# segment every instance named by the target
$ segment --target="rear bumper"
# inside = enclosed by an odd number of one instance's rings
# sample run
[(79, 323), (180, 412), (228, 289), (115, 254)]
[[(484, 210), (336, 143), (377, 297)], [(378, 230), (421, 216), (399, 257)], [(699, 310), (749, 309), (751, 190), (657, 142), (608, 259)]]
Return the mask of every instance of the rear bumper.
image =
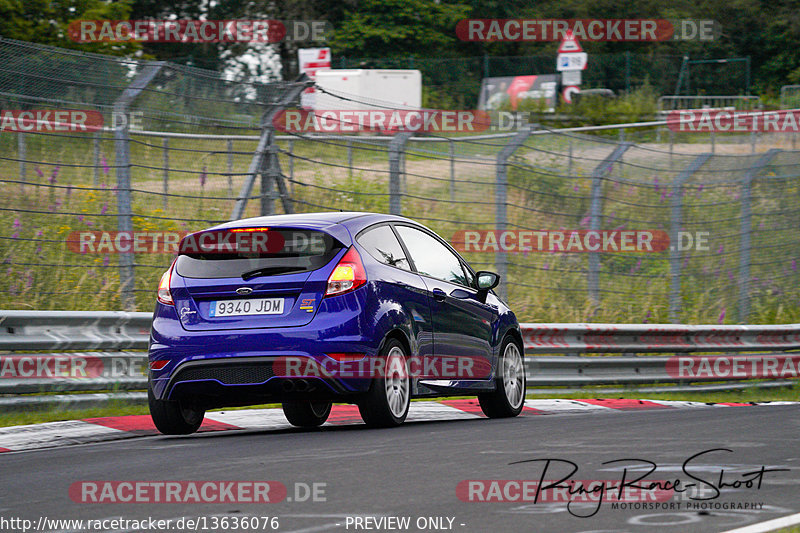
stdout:
[(370, 380), (361, 378), (334, 378), (299, 373), (274, 372), (273, 363), (287, 357), (296, 360), (311, 360), (327, 368), (336, 362), (327, 353), (364, 353), (368, 358), (377, 354), (381, 337), (363, 323), (362, 296), (355, 292), (326, 300), (310, 323), (299, 327), (204, 331), (187, 331), (181, 325), (174, 307), (158, 304), (152, 325), (149, 361), (168, 361), (162, 369), (149, 371), (150, 382), (155, 398), (165, 400), (186, 399), (220, 406), (278, 401), (287, 394), (293, 394), (302, 391), (287, 391), (286, 379), (304, 379), (309, 386), (307, 392), (322, 396), (345, 396), (369, 390)]

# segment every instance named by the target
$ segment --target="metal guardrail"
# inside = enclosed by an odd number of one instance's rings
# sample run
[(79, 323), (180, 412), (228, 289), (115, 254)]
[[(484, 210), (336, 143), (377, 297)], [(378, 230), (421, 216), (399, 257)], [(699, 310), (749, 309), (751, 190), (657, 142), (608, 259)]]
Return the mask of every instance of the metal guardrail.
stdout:
[[(150, 313), (55, 311), (0, 311), (0, 350), (11, 352), (0, 356), (0, 396), (0, 411), (58, 405), (93, 406), (116, 400), (144, 402), (145, 397), (139, 392), (116, 392), (108, 394), (52, 395), (39, 396), (32, 394), (62, 392), (135, 391), (146, 388), (146, 353), (151, 317)], [(547, 324), (521, 324), (526, 355), (528, 387), (576, 387), (617, 384), (632, 385), (670, 383), (692, 390), (688, 383), (725, 381), (728, 385), (693, 386), (699, 389), (734, 389), (751, 386), (786, 386), (792, 381), (742, 382), (742, 378), (727, 380), (714, 377), (679, 378), (668, 371), (668, 363), (673, 357), (634, 354), (674, 354), (763, 352), (745, 356), (750, 359), (781, 356), (776, 353), (800, 349), (800, 324), (782, 325), (747, 325), (601, 324), (579, 323)], [(32, 371), (30, 375), (8, 376), (2, 363), (8, 358), (27, 359), (28, 366), (17, 364), (15, 368), (34, 368), (37, 361), (70, 361), (72, 357), (87, 366), (79, 376), (70, 376), (68, 371), (42, 376)], [(626, 354), (621, 356), (583, 355), (607, 353)], [(39, 349), (48, 353), (30, 353)], [(567, 354), (544, 356), (539, 354)]]
[(562, 324), (522, 324), (523, 335), (526, 353), (609, 353), (726, 352), (791, 350), (800, 348), (800, 324), (780, 325), (716, 325), (636, 324), (629, 325), (617, 324), (566, 323)]
[(153, 314), (140, 312), (78, 311), (12, 311), (0, 310), (0, 350), (122, 350), (135, 349), (144, 350), (148, 348), (150, 324)]
[(731, 95), (723, 96), (697, 95), (695, 96), (663, 96), (659, 98), (658, 103), (659, 114), (664, 114), (676, 110), (714, 109), (759, 110), (762, 106), (761, 98), (758, 96), (735, 96)]

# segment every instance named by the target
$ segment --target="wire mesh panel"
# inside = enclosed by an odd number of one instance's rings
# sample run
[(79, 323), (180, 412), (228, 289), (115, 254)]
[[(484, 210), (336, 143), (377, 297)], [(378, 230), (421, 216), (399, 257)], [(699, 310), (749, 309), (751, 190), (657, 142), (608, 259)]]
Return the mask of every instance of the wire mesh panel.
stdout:
[[(498, 133), (406, 136), (370, 133), (335, 135), (282, 132), (261, 121), (299, 90), (297, 82), (268, 84), (226, 80), (216, 73), (168, 63), (140, 62), (87, 54), (0, 39), (0, 105), (4, 113), (0, 144), (0, 256), (4, 275), (0, 280), (0, 307), (22, 309), (119, 309), (125, 307), (120, 276), (132, 268), (135, 309), (151, 310), (158, 278), (173, 259), (177, 240), (185, 233), (230, 219), (236, 205), (243, 205), (243, 217), (272, 213), (347, 210), (402, 213), (427, 225), (460, 250), (476, 269), (506, 271), (501, 289), (522, 321), (577, 322), (795, 322), (799, 320), (800, 211), (796, 207), (800, 184), (800, 152), (792, 149), (792, 135), (728, 135), (672, 131), (650, 127), (577, 132), (540, 130)], [(60, 129), (52, 126), (55, 111), (99, 112), (100, 127)], [(268, 168), (250, 170), (266, 138)], [(22, 112), (40, 111), (35, 128), (17, 120)], [(381, 109), (391, 108), (376, 95), (368, 103)], [(122, 100), (130, 102), (122, 116), (112, 113)], [(625, 238), (633, 238), (633, 249), (621, 249)]]
[[(153, 288), (173, 258), (176, 240), (185, 233), (228, 220), (240, 192), (261, 130), (261, 116), (292, 84), (224, 80), (219, 73), (164, 63), (153, 79), (142, 88), (125, 110), (118, 106), (150, 63), (0, 39), (0, 105), (6, 119), (0, 139), (0, 216), (6, 223), (0, 233), (0, 247), (6, 275), (0, 283), (0, 297), (5, 307), (47, 309), (118, 309), (124, 307), (120, 294), (120, 260), (132, 258), (136, 309), (151, 309)], [(129, 230), (121, 233), (120, 192), (130, 196)], [(128, 153), (127, 163), (120, 161), (119, 141), (114, 135), (123, 128), (128, 131), (124, 143)], [(130, 190), (120, 191), (119, 172), (123, 166), (130, 174)], [(62, 115), (66, 111), (80, 111), (95, 120), (75, 125), (75, 115)], [(23, 112), (33, 113), (34, 121), (7, 121)], [(247, 214), (259, 215), (257, 202), (252, 204)]]

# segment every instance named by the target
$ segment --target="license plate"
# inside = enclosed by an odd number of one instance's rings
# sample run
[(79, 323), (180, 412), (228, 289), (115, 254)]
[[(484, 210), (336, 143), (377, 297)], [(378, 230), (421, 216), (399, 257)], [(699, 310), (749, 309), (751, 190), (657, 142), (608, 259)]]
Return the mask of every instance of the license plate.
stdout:
[(210, 306), (209, 317), (215, 317), (229, 316), (283, 314), (284, 306), (284, 298), (263, 298), (261, 299), (223, 300), (209, 302)]

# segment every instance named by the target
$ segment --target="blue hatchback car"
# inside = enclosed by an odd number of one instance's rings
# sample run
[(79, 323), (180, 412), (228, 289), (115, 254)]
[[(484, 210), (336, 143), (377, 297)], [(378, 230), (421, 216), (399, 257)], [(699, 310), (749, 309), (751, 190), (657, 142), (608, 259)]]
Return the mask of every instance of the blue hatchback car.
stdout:
[(151, 331), (148, 398), (151, 415), (157, 428), (164, 434), (188, 434), (198, 430), (207, 409), (280, 402), (287, 418), (295, 426), (312, 427), (325, 423), (334, 401), (356, 404), (365, 423), (376, 428), (400, 425), (406, 418), (411, 397), (477, 395), (483, 412), (490, 417), (514, 417), (522, 411), (526, 386), (522, 337), (516, 316), (492, 291), (500, 280), (496, 273), (473, 270), (443, 238), (408, 218), (371, 213), (333, 212), (262, 217), (234, 221), (188, 235), (181, 242), (178, 256), (161, 278)]

